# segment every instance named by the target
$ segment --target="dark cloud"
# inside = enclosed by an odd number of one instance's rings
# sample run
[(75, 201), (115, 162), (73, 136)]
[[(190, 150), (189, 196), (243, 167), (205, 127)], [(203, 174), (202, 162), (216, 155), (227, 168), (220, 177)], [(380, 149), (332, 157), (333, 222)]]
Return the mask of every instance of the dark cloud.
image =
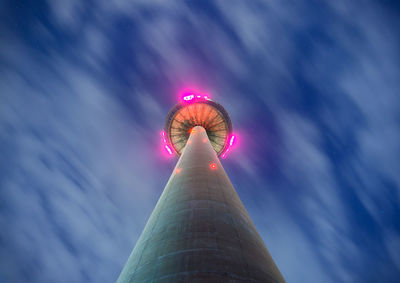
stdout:
[(367, 1), (360, 3), (308, 1), (253, 2), (235, 1), (198, 2), (120, 1), (43, 1), (14, 3), (10, 1), (1, 4), (0, 47), (0, 251), (0, 282), (110, 282), (115, 281), (147, 220), (176, 161), (165, 160), (159, 152), (159, 132), (169, 109), (175, 103), (180, 90), (188, 86), (206, 92), (227, 108), (240, 139), (238, 145), (224, 165), (276, 262), (288, 282), (398, 282), (400, 277), (399, 172), (400, 137), (399, 132), (399, 55), (398, 12), (388, 1), (381, 5)]

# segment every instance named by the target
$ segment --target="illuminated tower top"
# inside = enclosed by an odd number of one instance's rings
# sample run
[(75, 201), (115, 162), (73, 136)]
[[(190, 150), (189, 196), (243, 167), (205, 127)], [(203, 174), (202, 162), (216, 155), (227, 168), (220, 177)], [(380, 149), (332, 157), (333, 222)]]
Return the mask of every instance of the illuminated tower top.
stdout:
[(206, 131), (211, 144), (218, 156), (225, 157), (233, 143), (235, 138), (232, 134), (232, 125), (231, 120), (226, 110), (218, 103), (210, 99), (207, 95), (193, 94), (188, 94), (183, 97), (179, 103), (172, 108), (167, 117), (164, 129), (166, 130), (162, 134), (165, 139), (165, 142), (170, 153), (173, 151), (180, 156), (188, 141), (191, 131), (196, 126), (202, 126)]

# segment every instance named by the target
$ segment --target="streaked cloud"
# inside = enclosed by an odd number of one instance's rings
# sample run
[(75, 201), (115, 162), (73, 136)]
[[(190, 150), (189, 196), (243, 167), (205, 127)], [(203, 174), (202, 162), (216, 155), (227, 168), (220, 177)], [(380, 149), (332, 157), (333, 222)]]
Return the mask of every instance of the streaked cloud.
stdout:
[(185, 87), (194, 87), (207, 92), (227, 108), (241, 141), (224, 165), (287, 282), (396, 282), (400, 276), (399, 266), (400, 228), (397, 222), (399, 214), (399, 97), (398, 34), (393, 23), (398, 15), (383, 6), (367, 1), (360, 5), (344, 1), (326, 2), (309, 1), (251, 2), (238, 1), (210, 3), (118, 0), (89, 3), (53, 1), (22, 7), (5, 4), (9, 12), (2, 17), (0, 56), (0, 224), (0, 281), (13, 282), (72, 282), (110, 282), (116, 279), (148, 218), (174, 165), (158, 153), (159, 131), (180, 90)]

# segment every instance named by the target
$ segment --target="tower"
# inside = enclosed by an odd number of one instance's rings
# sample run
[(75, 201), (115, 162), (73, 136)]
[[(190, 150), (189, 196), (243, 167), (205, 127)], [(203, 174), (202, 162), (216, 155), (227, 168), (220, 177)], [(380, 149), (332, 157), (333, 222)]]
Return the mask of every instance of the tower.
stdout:
[(223, 168), (218, 157), (226, 155), (234, 141), (231, 122), (228, 114), (222, 106), (203, 95), (189, 94), (171, 110), (167, 118), (163, 138), (165, 148), (170, 154), (174, 152), (181, 156), (135, 247), (118, 279), (117, 283), (134, 282), (251, 282), (285, 282), (263, 242)]

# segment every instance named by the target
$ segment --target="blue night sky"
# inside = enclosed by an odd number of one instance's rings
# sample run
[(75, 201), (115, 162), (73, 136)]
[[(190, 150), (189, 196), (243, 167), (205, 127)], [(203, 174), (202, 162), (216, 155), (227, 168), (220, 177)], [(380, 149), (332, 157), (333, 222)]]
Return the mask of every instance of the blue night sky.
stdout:
[(224, 106), (231, 116), (234, 129), (239, 138), (237, 146), (223, 164), (274, 259), (288, 283), (379, 282), (400, 282), (400, 6), (389, 1), (304, 0), (254, 1), (73, 0), (0, 1), (0, 282), (53, 282), (58, 283), (115, 282), (158, 199), (177, 160), (164, 158), (159, 134), (168, 112), (177, 101), (180, 90), (190, 87), (206, 93)]

